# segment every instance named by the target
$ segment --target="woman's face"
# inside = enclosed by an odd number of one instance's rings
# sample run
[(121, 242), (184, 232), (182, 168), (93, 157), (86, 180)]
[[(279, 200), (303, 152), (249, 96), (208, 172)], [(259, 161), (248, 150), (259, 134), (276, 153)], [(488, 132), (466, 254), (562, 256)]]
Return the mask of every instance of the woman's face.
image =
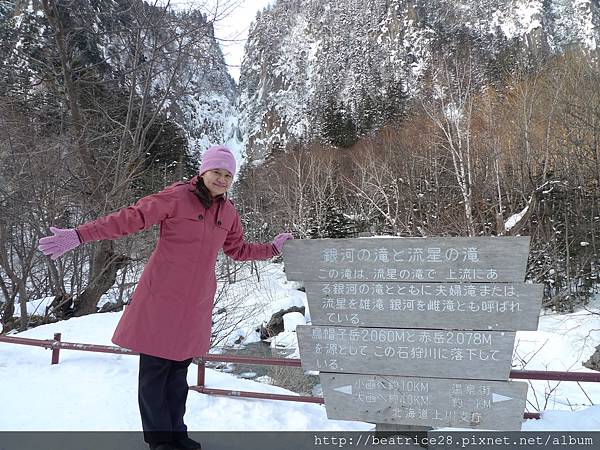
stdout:
[(212, 196), (215, 197), (223, 194), (227, 192), (231, 185), (233, 181), (233, 176), (229, 171), (222, 169), (214, 169), (204, 172), (201, 176), (202, 180), (203, 178), (204, 183)]

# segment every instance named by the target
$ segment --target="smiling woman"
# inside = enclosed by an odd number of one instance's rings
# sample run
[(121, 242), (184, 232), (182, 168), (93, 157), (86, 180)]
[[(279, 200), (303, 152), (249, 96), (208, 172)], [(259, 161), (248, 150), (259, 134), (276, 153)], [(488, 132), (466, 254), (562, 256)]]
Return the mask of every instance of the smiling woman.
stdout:
[(137, 203), (72, 229), (51, 229), (54, 235), (40, 239), (40, 249), (54, 260), (82, 243), (117, 238), (160, 224), (160, 233), (156, 247), (145, 267), (132, 298), (124, 312), (112, 338), (113, 343), (140, 354), (138, 398), (145, 440), (154, 450), (201, 449), (200, 444), (188, 438), (186, 425), (183, 421), (188, 390), (187, 371), (193, 357), (201, 356), (208, 351), (210, 343), (213, 301), (216, 288), (215, 266), (219, 250), (236, 260), (264, 260), (280, 253), (286, 240), (293, 237), (288, 233), (279, 234), (271, 243), (257, 244), (249, 243), (244, 240), (240, 217), (233, 204), (225, 195), (231, 186), (236, 170), (235, 158), (229, 149), (223, 146), (214, 146), (205, 151), (198, 175), (189, 181), (176, 183), (159, 192), (140, 199)]
[(204, 155), (199, 171), (200, 176), (212, 197), (217, 197), (226, 193), (230, 187), (233, 181), (233, 176), (236, 170), (236, 164), (235, 159), (230, 151), (226, 147), (216, 146), (207, 150)]
[(232, 174), (228, 171), (219, 169), (210, 170), (201, 175), (205, 185), (212, 195), (214, 197), (225, 194), (231, 185), (233, 178)]

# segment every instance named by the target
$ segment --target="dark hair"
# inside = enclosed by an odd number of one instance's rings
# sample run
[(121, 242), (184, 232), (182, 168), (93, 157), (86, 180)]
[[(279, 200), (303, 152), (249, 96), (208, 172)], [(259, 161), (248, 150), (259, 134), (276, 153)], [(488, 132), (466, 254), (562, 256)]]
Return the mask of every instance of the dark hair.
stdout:
[(198, 177), (196, 184), (196, 188), (194, 192), (201, 202), (206, 209), (210, 208), (213, 200), (211, 195), (202, 178)]

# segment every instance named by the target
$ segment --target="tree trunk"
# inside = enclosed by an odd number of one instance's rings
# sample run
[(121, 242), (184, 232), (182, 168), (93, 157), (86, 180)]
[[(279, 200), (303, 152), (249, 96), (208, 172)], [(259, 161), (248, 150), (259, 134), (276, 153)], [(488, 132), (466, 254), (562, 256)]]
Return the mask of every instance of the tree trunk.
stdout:
[(113, 249), (113, 242), (108, 240), (99, 242), (93, 254), (90, 272), (90, 279), (87, 288), (78, 296), (74, 300), (74, 316), (81, 316), (97, 312), (97, 305), (101, 297), (115, 284), (118, 270), (126, 264), (128, 259), (124, 256), (115, 256)]
[(27, 310), (28, 297), (25, 285), (24, 280), (20, 279), (18, 284), (19, 300), (21, 314), (19, 330), (22, 331), (26, 330), (29, 320), (29, 316)]
[[(66, 96), (70, 111), (76, 152), (80, 159), (87, 178), (91, 200), (95, 204), (106, 205), (106, 198), (100, 187), (101, 181), (100, 174), (88, 145), (88, 134), (83, 123), (78, 86), (74, 79), (69, 58), (70, 53), (67, 47), (66, 35), (69, 31), (64, 29), (56, 2), (51, 0), (42, 0), (44, 10), (50, 24), (54, 29), (56, 43), (60, 58)], [(79, 316), (96, 312), (96, 307), (102, 295), (115, 283), (118, 266), (117, 261), (121, 257), (115, 257), (112, 242), (103, 242), (93, 251), (88, 287), (74, 300), (75, 315)]]

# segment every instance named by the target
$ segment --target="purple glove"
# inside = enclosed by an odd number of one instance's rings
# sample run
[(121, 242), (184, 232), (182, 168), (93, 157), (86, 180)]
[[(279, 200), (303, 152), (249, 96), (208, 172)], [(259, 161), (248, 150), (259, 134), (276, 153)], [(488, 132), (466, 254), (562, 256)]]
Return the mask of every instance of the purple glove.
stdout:
[(66, 252), (75, 248), (81, 243), (77, 231), (74, 229), (61, 229), (53, 227), (50, 227), (50, 231), (55, 235), (42, 238), (39, 241), (38, 249), (46, 255), (50, 255), (52, 260), (56, 260)]
[(283, 248), (284, 243), (289, 239), (294, 239), (293, 235), (290, 233), (279, 233), (274, 239), (272, 243), (274, 251), (275, 251), (276, 255), (280, 254)]

